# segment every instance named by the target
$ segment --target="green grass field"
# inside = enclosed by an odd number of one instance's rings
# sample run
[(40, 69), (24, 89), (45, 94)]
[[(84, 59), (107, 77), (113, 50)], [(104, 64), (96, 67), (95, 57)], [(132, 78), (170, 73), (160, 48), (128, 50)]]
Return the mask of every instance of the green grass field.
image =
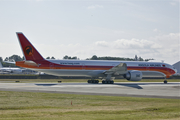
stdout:
[[(29, 120), (33, 119), (44, 120), (90, 120), (94, 119), (99, 120), (112, 120), (116, 119), (118, 120), (122, 119), (136, 120), (143, 119), (147, 120), (149, 119), (153, 120), (158, 119), (160, 120), (165, 119), (179, 120), (180, 116), (180, 99), (171, 99), (149, 98), (123, 97), (115, 96), (108, 96), (78, 95), (50, 93), (44, 93), (22, 92), (10, 92), (0, 91), (0, 120), (14, 119), (17, 120)], [(72, 106), (71, 104), (72, 101)]]
[[(0, 79), (0, 82), (9, 82), (7, 83), (12, 82), (18, 81), (22, 83), (35, 83), (39, 82), (37, 83), (41, 82), (56, 83), (59, 81), (62, 81), (63, 83), (72, 82), (87, 82), (88, 79)], [(163, 79), (143, 79), (140, 81), (137, 82), (162, 82), (165, 80)], [(115, 79), (114, 82), (131, 82), (133, 81), (128, 81), (125, 79)], [(169, 83), (170, 82), (180, 82), (180, 79), (167, 79)], [(101, 83), (101, 80), (98, 81)]]

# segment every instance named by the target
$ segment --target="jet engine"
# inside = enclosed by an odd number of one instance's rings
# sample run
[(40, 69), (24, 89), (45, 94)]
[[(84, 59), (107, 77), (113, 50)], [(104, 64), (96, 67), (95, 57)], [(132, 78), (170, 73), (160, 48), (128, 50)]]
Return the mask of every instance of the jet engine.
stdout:
[(133, 70), (132, 71), (128, 71), (124, 76), (124, 78), (125, 78), (129, 81), (140, 81), (142, 78), (142, 72), (141, 71)]

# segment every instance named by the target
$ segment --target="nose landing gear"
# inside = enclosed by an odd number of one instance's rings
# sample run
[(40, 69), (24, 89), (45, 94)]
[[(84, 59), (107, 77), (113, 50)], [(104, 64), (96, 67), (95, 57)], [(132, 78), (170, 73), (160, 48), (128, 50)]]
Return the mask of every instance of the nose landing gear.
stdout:
[(168, 81), (166, 79), (166, 75), (165, 77), (164, 84), (167, 84)]
[(168, 84), (166, 83), (168, 82), (165, 78), (164, 83), (164, 84)]

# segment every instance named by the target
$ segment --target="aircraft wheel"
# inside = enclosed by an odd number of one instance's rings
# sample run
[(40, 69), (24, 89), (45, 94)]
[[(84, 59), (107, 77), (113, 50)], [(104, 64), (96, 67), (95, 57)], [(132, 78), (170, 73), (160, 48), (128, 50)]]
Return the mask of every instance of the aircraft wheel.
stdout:
[(99, 83), (99, 80), (89, 80), (86, 82), (91, 83)]
[(102, 83), (103, 84), (114, 84), (114, 81), (107, 81), (103, 80)]
[(114, 84), (114, 81), (110, 81), (110, 84)]
[(104, 84), (107, 84), (107, 81), (105, 79)]
[(103, 79), (102, 84), (105, 84), (105, 81)]
[(167, 80), (164, 80), (164, 84), (167, 84)]

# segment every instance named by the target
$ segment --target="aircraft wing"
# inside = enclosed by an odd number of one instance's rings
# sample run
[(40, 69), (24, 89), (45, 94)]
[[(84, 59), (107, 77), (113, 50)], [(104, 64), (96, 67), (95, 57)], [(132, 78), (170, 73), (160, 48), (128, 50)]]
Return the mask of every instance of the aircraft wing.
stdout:
[(119, 65), (115, 66), (112, 68), (104, 72), (104, 74), (112, 74), (116, 75), (125, 74), (127, 73), (127, 67), (126, 63), (120, 63)]

